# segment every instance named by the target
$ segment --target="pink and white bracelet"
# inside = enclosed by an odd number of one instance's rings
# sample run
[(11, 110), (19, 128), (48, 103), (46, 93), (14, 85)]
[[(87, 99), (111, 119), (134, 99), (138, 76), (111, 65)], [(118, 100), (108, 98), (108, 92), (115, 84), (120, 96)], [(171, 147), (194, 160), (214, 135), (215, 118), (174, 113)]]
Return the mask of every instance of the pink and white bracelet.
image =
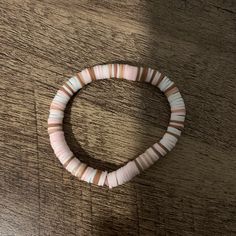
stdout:
[[(172, 81), (166, 76), (157, 71), (150, 68), (132, 66), (124, 64), (108, 64), (106, 65), (99, 65), (89, 68), (84, 69), (75, 76), (69, 79), (57, 92), (50, 106), (50, 112), (48, 120), (48, 131), (50, 138), (50, 142), (55, 154), (66, 169), (75, 176), (84, 181), (101, 186), (106, 185), (112, 188), (130, 181), (134, 177), (155, 163), (159, 158), (164, 156), (173, 149), (177, 142), (183, 128), (186, 112), (184, 101), (178, 89)], [(64, 111), (68, 102), (73, 95), (84, 86), (96, 80), (112, 78), (126, 79), (132, 81), (140, 81), (149, 83), (159, 88), (164, 93), (168, 100), (171, 108), (171, 113), (169, 125), (163, 137), (159, 141), (148, 148), (145, 152), (115, 171), (109, 173), (105, 171), (98, 170), (90, 167), (76, 158), (66, 143), (63, 130), (63, 123)]]

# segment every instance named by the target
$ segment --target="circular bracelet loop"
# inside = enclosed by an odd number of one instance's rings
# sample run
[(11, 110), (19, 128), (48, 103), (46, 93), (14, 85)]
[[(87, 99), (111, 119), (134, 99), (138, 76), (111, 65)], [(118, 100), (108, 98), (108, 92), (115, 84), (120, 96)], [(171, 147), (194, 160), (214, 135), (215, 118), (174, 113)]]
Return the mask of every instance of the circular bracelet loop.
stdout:
[[(152, 165), (160, 158), (164, 156), (173, 149), (177, 142), (183, 128), (186, 112), (184, 101), (178, 89), (172, 81), (166, 76), (157, 71), (150, 68), (132, 66), (124, 64), (109, 64), (105, 65), (99, 65), (89, 68), (84, 69), (75, 76), (69, 79), (57, 92), (50, 106), (50, 112), (48, 120), (48, 131), (50, 138), (50, 142), (55, 154), (58, 158), (66, 170), (67, 170), (73, 175), (84, 181), (101, 186), (106, 185), (110, 188), (123, 184), (129, 181), (134, 177)], [(72, 152), (68, 146), (65, 139), (63, 129), (63, 123), (64, 111), (68, 102), (73, 95), (84, 86), (96, 80), (112, 78), (126, 79), (132, 81), (140, 81), (149, 83), (159, 88), (166, 96), (170, 105), (171, 113), (169, 124), (163, 137), (159, 141), (148, 148), (145, 152), (115, 171), (108, 173), (108, 172), (95, 169), (80, 161)]]

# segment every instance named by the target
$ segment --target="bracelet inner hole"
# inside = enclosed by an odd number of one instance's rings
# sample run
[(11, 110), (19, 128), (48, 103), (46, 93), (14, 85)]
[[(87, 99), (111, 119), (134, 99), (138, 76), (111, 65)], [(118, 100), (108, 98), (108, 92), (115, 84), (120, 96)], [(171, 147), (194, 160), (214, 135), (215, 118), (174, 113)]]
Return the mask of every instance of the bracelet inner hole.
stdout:
[(96, 81), (86, 86), (73, 96), (66, 107), (63, 127), (66, 140), (73, 153), (82, 161), (95, 168), (111, 171), (120, 167), (130, 160), (135, 158), (150, 146), (156, 142), (162, 137), (165, 132), (168, 125), (170, 114), (170, 108), (166, 99), (159, 89), (149, 84), (138, 82), (134, 82), (118, 79), (103, 80)]

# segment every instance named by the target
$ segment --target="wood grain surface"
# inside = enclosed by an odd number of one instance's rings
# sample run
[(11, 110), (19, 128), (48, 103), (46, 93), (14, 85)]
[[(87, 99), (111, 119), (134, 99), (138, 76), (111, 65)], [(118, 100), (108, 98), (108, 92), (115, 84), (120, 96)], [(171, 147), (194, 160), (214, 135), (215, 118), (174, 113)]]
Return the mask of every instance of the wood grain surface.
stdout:
[[(236, 4), (234, 0), (185, 1), (179, 0), (164, 0), (152, 1), (134, 0), (130, 1), (60, 0), (0, 0), (0, 43), (1, 47), (0, 58), (1, 71), (0, 88), (0, 236), (25, 236), (38, 235), (42, 236), (105, 235), (194, 235), (215, 236), (236, 235), (236, 65)], [(64, 170), (51, 149), (47, 132), (48, 109), (55, 92), (66, 79), (85, 67), (107, 62), (121, 62), (152, 67), (168, 75), (177, 85), (181, 91), (187, 107), (186, 128), (176, 148), (164, 158), (129, 183), (111, 190), (81, 182)], [(91, 165), (105, 169), (112, 170), (140, 154), (162, 136), (167, 126), (170, 112), (167, 101), (157, 88), (142, 83), (109, 80), (95, 82), (82, 89), (72, 100), (67, 108), (64, 127), (68, 144), (78, 157)]]

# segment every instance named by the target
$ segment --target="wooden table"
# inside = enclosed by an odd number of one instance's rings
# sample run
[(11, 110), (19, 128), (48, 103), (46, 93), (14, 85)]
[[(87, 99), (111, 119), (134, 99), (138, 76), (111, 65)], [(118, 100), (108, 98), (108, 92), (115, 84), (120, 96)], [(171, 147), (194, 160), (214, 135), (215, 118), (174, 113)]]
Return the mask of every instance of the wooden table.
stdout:
[[(236, 77), (236, 1), (222, 1), (218, 0), (200, 1), (162, 0), (154, 1), (78, 1), (46, 0), (40, 1), (0, 0), (1, 26), (0, 131), (0, 236), (63, 235), (188, 235), (236, 235)], [(65, 80), (85, 67), (107, 62), (119, 62), (153, 67), (168, 75), (177, 85), (181, 91), (187, 106), (187, 118), (184, 133), (175, 149), (152, 167), (129, 183), (111, 190), (90, 185), (78, 180), (65, 171), (55, 156), (50, 146), (47, 131), (47, 121), (49, 105), (56, 91)], [(94, 82), (80, 91), (69, 105), (66, 112), (65, 125), (66, 138), (71, 148), (77, 156), (91, 165), (112, 170), (140, 154), (162, 136), (168, 123), (169, 109), (166, 99), (156, 88), (146, 84), (116, 80)]]

